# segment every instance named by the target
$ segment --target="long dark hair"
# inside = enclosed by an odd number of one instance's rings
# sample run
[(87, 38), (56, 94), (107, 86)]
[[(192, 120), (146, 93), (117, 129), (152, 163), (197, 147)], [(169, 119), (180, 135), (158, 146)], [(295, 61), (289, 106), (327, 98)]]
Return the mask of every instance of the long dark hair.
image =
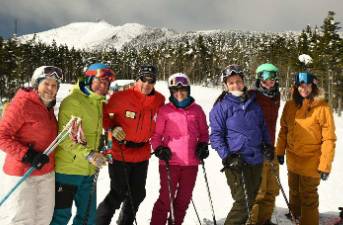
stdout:
[(217, 98), (215, 101), (213, 105), (214, 105), (219, 102), (222, 101), (222, 100), (225, 96), (227, 93), (228, 92), (224, 90)]
[[(298, 90), (298, 86), (297, 85), (293, 85), (292, 98), (292, 99), (295, 103), (297, 107), (297, 108), (301, 108), (304, 99), (300, 94)], [(318, 96), (320, 91), (319, 90), (318, 86), (316, 84), (312, 83), (312, 90), (310, 94), (307, 98), (312, 102), (314, 98)]]

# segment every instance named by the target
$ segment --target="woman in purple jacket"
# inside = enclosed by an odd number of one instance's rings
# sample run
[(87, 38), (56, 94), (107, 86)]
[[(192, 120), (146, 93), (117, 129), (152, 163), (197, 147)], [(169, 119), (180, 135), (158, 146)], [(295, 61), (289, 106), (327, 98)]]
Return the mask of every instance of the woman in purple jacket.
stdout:
[[(190, 95), (190, 83), (189, 78), (184, 74), (178, 73), (170, 76), (167, 83), (171, 93), (169, 103), (160, 108), (157, 118), (155, 131), (151, 140), (152, 146), (155, 151), (155, 155), (160, 159), (160, 164), (159, 168), (160, 174), (160, 194), (158, 199), (155, 203), (152, 214), (151, 225), (162, 225), (166, 224), (168, 212), (173, 212), (170, 218), (172, 219), (171, 224), (178, 225), (182, 224), (185, 214), (191, 199), (193, 189), (195, 185), (199, 162), (208, 156), (208, 142), (209, 136), (205, 113), (199, 105), (195, 103), (193, 98)], [(171, 190), (171, 194), (168, 189), (168, 185), (167, 170), (170, 166)], [(173, 210), (170, 210), (170, 205), (173, 205)], [(172, 204), (169, 202), (172, 197)]]
[(255, 101), (255, 95), (249, 96), (243, 80), (244, 75), (242, 69), (237, 65), (233, 64), (224, 69), (222, 73), (222, 81), (226, 90), (218, 97), (210, 113), (210, 121), (211, 133), (210, 138), (212, 148), (216, 150), (221, 158), (223, 163), (228, 185), (229, 185), (234, 203), (225, 221), (225, 225), (233, 225), (250, 224), (250, 211), (257, 193), (260, 183), (263, 159), (263, 155), (268, 159), (272, 159), (274, 151), (269, 138), (262, 111)]

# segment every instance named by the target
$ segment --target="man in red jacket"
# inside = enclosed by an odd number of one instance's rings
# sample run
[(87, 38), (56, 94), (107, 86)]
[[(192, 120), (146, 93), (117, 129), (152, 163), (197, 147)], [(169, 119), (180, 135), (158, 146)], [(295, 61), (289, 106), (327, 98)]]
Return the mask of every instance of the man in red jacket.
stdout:
[(134, 87), (113, 94), (104, 108), (104, 129), (113, 129), (113, 137), (114, 137), (112, 149), (113, 164), (109, 164), (109, 172), (111, 181), (110, 192), (100, 204), (97, 210), (96, 221), (96, 225), (109, 225), (116, 209), (118, 209), (123, 201), (123, 206), (118, 221), (118, 225), (131, 225), (135, 219), (136, 213), (140, 204), (144, 200), (146, 193), (145, 186), (149, 159), (151, 150), (150, 139), (155, 127), (156, 118), (159, 108), (163, 105), (165, 100), (164, 96), (154, 89), (157, 77), (157, 67), (149, 65), (143, 65), (140, 69)]

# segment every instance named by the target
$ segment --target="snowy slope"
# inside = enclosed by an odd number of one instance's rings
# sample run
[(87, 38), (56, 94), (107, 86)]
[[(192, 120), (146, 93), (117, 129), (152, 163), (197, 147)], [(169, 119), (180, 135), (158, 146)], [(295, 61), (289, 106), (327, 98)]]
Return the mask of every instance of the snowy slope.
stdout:
[[(83, 22), (73, 23), (60, 27), (35, 34), (28, 34), (18, 37), (19, 40), (28, 41), (32, 39), (34, 35), (36, 36), (37, 41), (41, 41), (42, 43), (51, 44), (54, 40), (57, 45), (64, 44), (71, 48), (72, 47), (78, 49), (99, 50), (111, 48), (121, 49), (122, 46), (140, 35), (151, 32), (155, 32), (156, 28), (147, 27), (143, 25), (135, 23), (128, 23), (121, 26), (114, 26), (104, 21), (100, 21), (98, 22)], [(160, 29), (163, 35), (172, 32), (164, 28)]]
[[(321, 220), (321, 225), (327, 224), (327, 217), (330, 220), (337, 215), (337, 207), (343, 205), (343, 199), (341, 191), (343, 188), (343, 163), (343, 151), (340, 149), (343, 144), (343, 119), (336, 116), (335, 119), (336, 124), (337, 148), (333, 169), (328, 181), (322, 182), (319, 188)], [(212, 150), (208, 159), (206, 159), (205, 164), (214, 205), (216, 218), (219, 225), (224, 224), (226, 216), (233, 202), (231, 196), (229, 188), (226, 183), (225, 175), (219, 172), (222, 167), (220, 159), (214, 150)], [(158, 197), (159, 185), (158, 162), (157, 157), (152, 157), (150, 161), (147, 182), (147, 194), (146, 198), (140, 206), (137, 216), (138, 225), (148, 225), (151, 217), (151, 213), (154, 203)], [(202, 168), (200, 166), (195, 189), (193, 193), (193, 199), (201, 219), (202, 220), (212, 221), (212, 214), (208, 199)], [(214, 88), (206, 88), (195, 85), (192, 89), (192, 94), (196, 100), (203, 108), (206, 114), (208, 114), (216, 97), (220, 94), (221, 90)], [(109, 181), (107, 170), (103, 169), (100, 174), (98, 185), (98, 193), (97, 198), (98, 204), (102, 201), (109, 189)], [(274, 214), (278, 216), (278, 224), (285, 225), (292, 224), (283, 215), (287, 212), (285, 202), (280, 194), (277, 199), (276, 204), (277, 208)], [(183, 224), (188, 225), (198, 225), (197, 218), (191, 203), (190, 205)], [(281, 181), (285, 189), (286, 194), (288, 195), (287, 178), (287, 171), (286, 166), (282, 166), (280, 170)], [(167, 88), (166, 82), (158, 82), (156, 86), (158, 91), (162, 92), (165, 96), (169, 96), (169, 92)], [(71, 85), (62, 85), (58, 95), (58, 102), (68, 93)], [(119, 213), (117, 212), (111, 224), (115, 224), (116, 219)], [(0, 154), (0, 165), (2, 165), (3, 153)], [(0, 185), (1, 183), (1, 173), (0, 175)], [(205, 224), (211, 224), (210, 222)]]

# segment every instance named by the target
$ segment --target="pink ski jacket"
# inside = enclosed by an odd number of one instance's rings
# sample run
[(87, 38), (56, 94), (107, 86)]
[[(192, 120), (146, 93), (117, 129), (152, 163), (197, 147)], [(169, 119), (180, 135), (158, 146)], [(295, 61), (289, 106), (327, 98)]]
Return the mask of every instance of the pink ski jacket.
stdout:
[[(58, 132), (57, 123), (53, 109), (48, 110), (46, 106), (41, 101), (36, 91), (32, 89), (20, 89), (10, 103), (3, 118), (0, 120), (0, 149), (6, 153), (5, 163), (3, 169), (7, 175), (17, 176), (21, 176), (28, 170), (30, 166), (21, 162), (22, 158), (27, 152), (30, 144), (37, 151), (43, 152), (55, 138)], [(43, 166), (42, 169), (34, 171), (31, 176), (46, 174), (54, 170), (54, 154), (49, 155), (49, 163)]]
[[(205, 114), (201, 107), (198, 104), (194, 103), (184, 109), (175, 107), (172, 103), (168, 103), (160, 108), (157, 117), (156, 127), (153, 135), (151, 139), (152, 147), (154, 150), (159, 146), (166, 146), (171, 149), (172, 155), (170, 162), (170, 165), (192, 166), (200, 164), (197, 158), (195, 153), (197, 144), (200, 142), (208, 143), (209, 137), (208, 127)], [(160, 164), (164, 164), (164, 161), (160, 160)]]

